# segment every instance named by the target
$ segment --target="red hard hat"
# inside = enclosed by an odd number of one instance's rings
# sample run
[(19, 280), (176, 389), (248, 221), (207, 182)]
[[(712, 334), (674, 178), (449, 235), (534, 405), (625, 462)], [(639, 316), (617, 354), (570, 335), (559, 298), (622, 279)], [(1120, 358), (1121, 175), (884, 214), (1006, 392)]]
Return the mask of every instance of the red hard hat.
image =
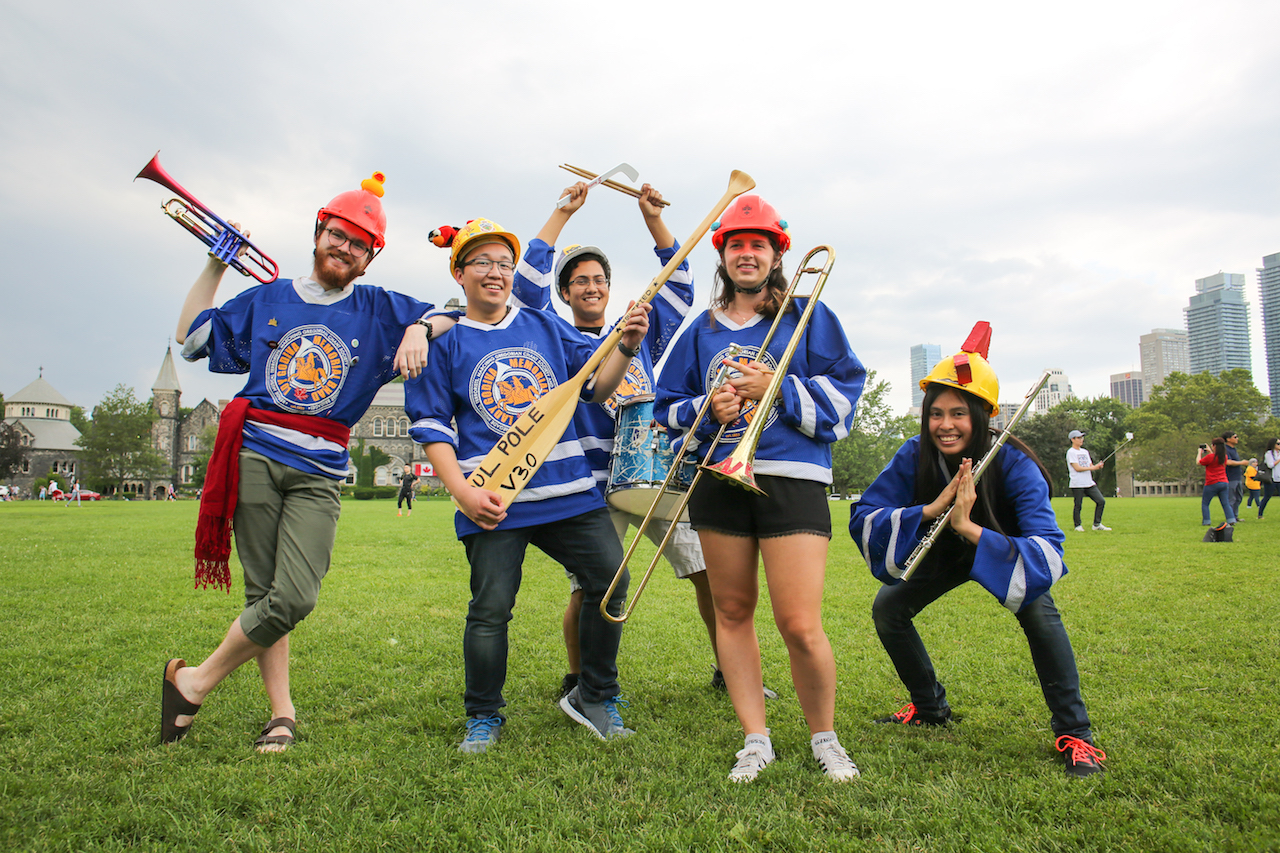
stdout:
[(363, 229), (373, 235), (373, 249), (378, 250), (385, 246), (386, 217), (380, 199), (383, 194), (382, 186), (386, 176), (379, 172), (375, 172), (372, 178), (364, 180), (361, 185), (361, 189), (344, 192), (335, 197), (329, 204), (319, 210), (317, 216), (317, 225), (329, 217), (338, 217)]
[(713, 232), (712, 241), (714, 248), (718, 251), (722, 250), (725, 239), (730, 233), (738, 231), (751, 231), (769, 234), (776, 238), (780, 253), (785, 252), (790, 248), (791, 241), (786, 222), (779, 217), (775, 209), (757, 194), (741, 195), (733, 201), (732, 205), (712, 227)]

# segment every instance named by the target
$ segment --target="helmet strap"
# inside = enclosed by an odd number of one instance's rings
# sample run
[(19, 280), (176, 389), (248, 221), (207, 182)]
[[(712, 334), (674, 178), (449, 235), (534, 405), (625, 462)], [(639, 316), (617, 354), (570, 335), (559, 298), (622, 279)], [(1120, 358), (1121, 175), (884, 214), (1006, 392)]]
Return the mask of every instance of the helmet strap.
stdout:
[(745, 288), (731, 282), (733, 289), (737, 292), (751, 294), (759, 294), (767, 285), (767, 281), (754, 288)]

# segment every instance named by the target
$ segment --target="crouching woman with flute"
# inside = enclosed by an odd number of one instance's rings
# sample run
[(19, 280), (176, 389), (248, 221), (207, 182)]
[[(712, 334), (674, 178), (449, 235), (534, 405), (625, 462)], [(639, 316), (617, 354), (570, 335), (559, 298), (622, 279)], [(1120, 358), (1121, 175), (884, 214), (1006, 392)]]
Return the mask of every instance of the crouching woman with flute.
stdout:
[[(1089, 718), (1079, 688), (1079, 678), (1071, 644), (1049, 590), (1067, 571), (1062, 559), (1064, 539), (1050, 503), (1049, 475), (1031, 449), (1012, 435), (1000, 447), (988, 424), (998, 409), (998, 379), (986, 360), (991, 328), (979, 322), (958, 354), (942, 360), (920, 384), (924, 392), (920, 436), (909, 439), (851, 510), (850, 532), (873, 574), (884, 583), (871, 607), (877, 634), (910, 695), (910, 704), (876, 723), (939, 726), (956, 720), (912, 619), (931, 603), (970, 580), (976, 580), (1014, 614), (1025, 633), (1051, 719), (1057, 749), (1065, 754), (1067, 775), (1080, 778), (1102, 771), (1106, 754), (1094, 748)], [(932, 524), (950, 508), (947, 527), (910, 574), (906, 570), (913, 551)], [(982, 467), (981, 460), (994, 449), (995, 457)]]

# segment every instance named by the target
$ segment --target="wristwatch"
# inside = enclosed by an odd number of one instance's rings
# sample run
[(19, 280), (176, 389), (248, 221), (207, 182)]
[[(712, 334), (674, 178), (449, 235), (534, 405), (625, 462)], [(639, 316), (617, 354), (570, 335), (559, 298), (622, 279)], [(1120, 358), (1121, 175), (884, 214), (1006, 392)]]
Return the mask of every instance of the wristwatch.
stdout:
[(433, 328), (429, 319), (421, 319), (415, 320), (415, 324), (422, 325), (426, 330), (427, 341), (431, 341), (433, 338)]

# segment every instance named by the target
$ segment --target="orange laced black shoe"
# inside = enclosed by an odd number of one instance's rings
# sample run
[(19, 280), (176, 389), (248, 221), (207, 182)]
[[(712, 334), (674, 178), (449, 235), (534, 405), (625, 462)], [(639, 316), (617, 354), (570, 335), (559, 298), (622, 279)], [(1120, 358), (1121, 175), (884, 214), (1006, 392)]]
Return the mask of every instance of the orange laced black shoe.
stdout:
[(1065, 753), (1065, 772), (1069, 777), (1081, 778), (1106, 771), (1102, 764), (1108, 756), (1089, 742), (1075, 736), (1063, 735), (1056, 739), (1055, 746), (1058, 751)]
[(921, 714), (913, 703), (909, 703), (897, 712), (886, 717), (874, 719), (874, 722), (880, 724), (897, 724), (915, 726), (943, 726), (953, 722), (959, 722), (961, 717), (955, 714), (948, 708), (944, 715), (936, 716)]

